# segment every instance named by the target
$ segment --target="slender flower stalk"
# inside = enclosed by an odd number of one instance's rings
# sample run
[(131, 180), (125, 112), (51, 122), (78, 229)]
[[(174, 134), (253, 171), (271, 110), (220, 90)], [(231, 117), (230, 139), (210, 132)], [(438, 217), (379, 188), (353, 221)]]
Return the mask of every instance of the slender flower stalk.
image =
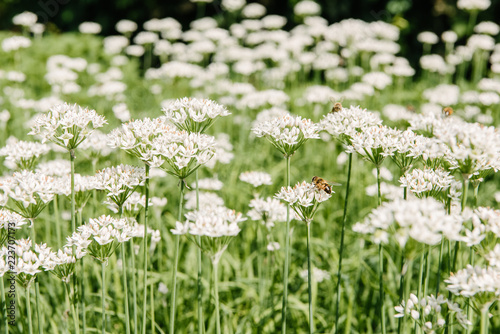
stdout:
[(321, 202), (328, 200), (331, 196), (331, 188), (328, 192), (324, 189), (321, 189), (313, 183), (306, 183), (305, 181), (294, 186), (294, 188), (288, 187), (283, 187), (275, 197), (288, 203), (289, 206), (293, 209), (297, 216), (299, 218), (306, 224), (307, 230), (307, 244), (308, 266), (308, 277), (309, 321), (309, 330), (311, 334), (314, 332), (313, 314), (312, 295), (311, 264), (311, 250), (310, 239), (311, 235), (310, 226)]
[[(175, 238), (174, 259), (174, 267), (172, 273), (172, 289), (170, 307), (170, 334), (175, 334), (175, 329), (176, 293), (177, 267), (178, 269), (178, 255), (179, 249), (180, 235), (176, 234)], [(183, 205), (184, 193), (184, 181), (182, 178), (180, 181), (179, 205), (178, 216), (178, 221), (181, 222), (182, 218)]]
[(218, 265), (219, 261), (215, 261), (213, 262), (214, 282), (214, 287), (215, 301), (216, 321), (216, 332), (217, 334), (221, 334), (220, 314), (219, 307), (219, 303), (218, 282)]
[(33, 334), (32, 315), (31, 309), (30, 294), (30, 286), (29, 284), (27, 288), (26, 286), (26, 302), (28, 318), (28, 324), (29, 334)]
[[(285, 239), (285, 256), (283, 276), (283, 290), (282, 313), (282, 333), (285, 334), (286, 332), (286, 316), (287, 312), (288, 290), (288, 278), (289, 270), (290, 236), (290, 204), (287, 204), (286, 222)], [(292, 159), (288, 156), (284, 159), (286, 159), (286, 183), (287, 187), (290, 187), (290, 159)]]
[[(217, 318), (216, 321), (216, 329), (218, 334), (220, 334), (220, 319), (219, 308), (218, 285), (218, 264), (222, 255), (231, 241), (240, 231), (238, 224), (246, 219), (241, 214), (222, 206), (208, 206), (198, 210), (189, 212), (185, 215), (186, 219), (186, 223), (176, 222), (176, 228), (170, 231), (177, 236), (186, 235), (188, 239), (209, 255), (213, 267), (215, 287), (215, 305)], [(198, 243), (196, 236), (200, 236), (201, 243)]]
[(143, 300), (142, 329), (142, 333), (145, 334), (146, 332), (146, 326), (147, 304), (147, 268), (148, 260), (147, 256), (148, 252), (148, 240), (147, 236), (148, 220), (149, 194), (149, 188), (150, 180), (149, 175), (150, 169), (150, 165), (146, 163), (145, 166), (145, 195), (144, 218), (144, 223), (143, 258)]
[(132, 285), (133, 307), (133, 313), (134, 329), (134, 333), (138, 333), (138, 320), (137, 299), (137, 290), (136, 273), (135, 260), (134, 247), (134, 242), (133, 237), (130, 241), (129, 246), (131, 257), (131, 267)]
[(311, 276), (312, 272), (311, 263), (311, 222), (307, 222), (306, 224), (307, 230), (307, 252), (308, 274), (308, 292), (309, 314), (309, 332), (310, 334), (314, 333), (313, 313), (312, 292), (312, 280)]
[(75, 333), (79, 333), (79, 324), (76, 318), (75, 304), (70, 302), (70, 291), (69, 285), (68, 283), (64, 283), (65, 290), (66, 294), (66, 297), (69, 309), (70, 309), (73, 316), (73, 321), (74, 325)]
[(337, 296), (336, 301), (335, 333), (339, 333), (338, 326), (340, 300), (341, 298), (340, 291), (341, 293), (341, 274), (344, 244), (345, 228), (347, 216), (347, 209), (349, 194), (351, 173), (352, 161), (352, 153), (348, 153), (348, 169), (347, 176), (346, 193), (345, 197), (342, 221), (341, 236), (339, 252), (339, 260), (337, 277), (338, 279), (336, 291)]
[(101, 303), (102, 323), (102, 334), (106, 334), (106, 321), (105, 302), (106, 288), (105, 279), (106, 263), (102, 261), (101, 266), (101, 280), (102, 284), (101, 293)]
[[(197, 293), (198, 325), (198, 333), (203, 334), (204, 330), (203, 319), (203, 315), (202, 292), (202, 264), (201, 249), (197, 247)], [(199, 180), (198, 169), (195, 173), (196, 191), (196, 209), (198, 210), (200, 209), (199, 196)], [(201, 244), (201, 236), (196, 236), (197, 242)]]

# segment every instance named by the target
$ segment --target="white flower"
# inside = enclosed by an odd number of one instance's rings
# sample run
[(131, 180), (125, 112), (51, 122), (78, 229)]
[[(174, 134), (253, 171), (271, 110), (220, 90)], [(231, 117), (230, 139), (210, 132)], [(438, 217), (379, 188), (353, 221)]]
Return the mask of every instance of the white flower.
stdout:
[(137, 23), (134, 23), (136, 22), (129, 20), (123, 19), (119, 21), (118, 21), (115, 27), (118, 32), (124, 34), (128, 34), (134, 32), (136, 29), (137, 31)]
[(269, 197), (265, 199), (257, 197), (250, 201), (249, 206), (251, 209), (247, 214), (252, 220), (257, 221), (261, 221), (269, 229), (273, 227), (275, 222), (282, 222), (286, 221), (286, 206), (282, 204), (279, 200)]
[(481, 10), (485, 10), (491, 5), (491, 1), (489, 0), (458, 0), (457, 5), (458, 8), (463, 10), (472, 11)]
[(252, 185), (256, 188), (263, 185), (272, 185), (272, 182), (271, 175), (265, 172), (251, 171), (247, 171), (249, 172), (244, 172), (240, 174), (239, 179), (244, 182), (248, 183)]
[(14, 36), (7, 38), (3, 39), (2, 44), (2, 48), (4, 52), (16, 51), (17, 50), (21, 48), (27, 48), (31, 46), (31, 40), (25, 37), (21, 36)]
[(400, 198), (392, 202), (387, 202), (372, 211), (364, 221), (353, 226), (353, 231), (364, 234), (371, 235), (375, 243), (385, 243), (389, 242), (388, 235), (392, 235), (398, 244), (403, 248), (407, 244), (409, 237), (423, 244), (435, 245), (441, 241), (443, 235), (453, 240), (458, 240), (462, 226), (462, 217), (448, 215), (443, 205), (432, 198), (419, 199), (415, 198), (410, 198), (404, 201)]
[(19, 141), (18, 142), (16, 138), (14, 141), (9, 140), (6, 146), (0, 149), (0, 156), (6, 156), (6, 162), (12, 163), (16, 168), (23, 169), (33, 169), (35, 163), (38, 157), (47, 153), (50, 151), (50, 147), (48, 145), (35, 142)]
[(298, 16), (310, 16), (319, 15), (321, 11), (321, 6), (314, 1), (310, 0), (302, 0), (297, 3), (294, 7), (294, 14)]
[(48, 113), (40, 115), (36, 118), (29, 134), (34, 135), (38, 135), (42, 138), (42, 142), (51, 141), (58, 145), (71, 150), (77, 147), (83, 141), (96, 129), (101, 127), (107, 123), (104, 117), (99, 115), (93, 110), (86, 109), (76, 105), (63, 104), (52, 107)]
[(145, 172), (144, 168), (136, 167), (122, 164), (115, 167), (106, 168), (97, 172), (95, 176), (96, 186), (97, 189), (105, 190), (109, 199), (116, 203), (118, 206), (122, 206), (130, 195), (133, 193), (137, 186), (144, 184), (145, 178)]
[(497, 296), (500, 295), (500, 287), (498, 283), (500, 280), (500, 270), (496, 267), (484, 267), (467, 265), (465, 269), (460, 270), (456, 273), (452, 275), (444, 281), (448, 284), (447, 289), (456, 295), (460, 295), (466, 297), (473, 297), (476, 295), (481, 295), (475, 300), (479, 301), (480, 299), (484, 302), (491, 302), (497, 299)]
[(425, 31), (420, 33), (417, 35), (417, 40), (421, 43), (429, 44), (433, 45), (438, 43), (439, 39), (437, 35), (434, 33), (429, 31)]
[(28, 11), (23, 11), (25, 12), (15, 15), (12, 19), (13, 24), (26, 27), (30, 27), (34, 25), (37, 22), (38, 18), (36, 14)]
[(100, 24), (93, 22), (84, 22), (79, 25), (79, 31), (83, 34), (98, 34), (100, 33), (102, 29)]
[(284, 116), (282, 117), (275, 118), (270, 121), (260, 123), (254, 128), (252, 130), (257, 137), (266, 137), (280, 152), (286, 156), (291, 156), (309, 139), (319, 139), (319, 126), (308, 119), (303, 119), (299, 116)]
[(176, 100), (176, 101), (165, 106), (162, 110), (165, 114), (167, 119), (176, 125), (179, 129), (194, 132), (203, 132), (210, 127), (217, 118), (230, 115), (227, 109), (222, 105), (217, 104), (215, 101), (203, 99), (189, 98), (185, 97), (185, 98)]

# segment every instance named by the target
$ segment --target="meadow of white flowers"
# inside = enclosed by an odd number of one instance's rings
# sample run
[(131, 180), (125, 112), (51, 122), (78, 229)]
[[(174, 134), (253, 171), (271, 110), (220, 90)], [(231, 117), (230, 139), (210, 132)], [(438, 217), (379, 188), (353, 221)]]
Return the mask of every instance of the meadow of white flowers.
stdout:
[[(417, 67), (400, 55), (399, 28), (386, 22), (349, 19), (332, 23), (321, 17), (321, 7), (312, 0), (301, 0), (294, 8), (294, 21), (267, 13), (265, 6), (240, 0), (222, 0), (223, 13), (216, 19), (203, 16), (207, 1), (196, 0), (199, 17), (184, 30), (175, 17), (149, 19), (142, 27), (126, 18), (116, 23), (116, 35), (102, 37), (99, 23), (82, 22), (77, 33), (50, 33), (31, 11), (14, 16), (11, 31), (0, 31), (0, 155), (3, 159), (0, 193), (0, 333), (379, 333), (500, 333), (500, 193), (498, 172), (500, 163), (500, 63), (499, 24), (480, 20), (490, 0), (458, 0), (456, 7), (471, 16), (466, 31), (422, 32), (417, 36), (423, 52)], [(332, 187), (311, 181), (314, 175), (325, 179)]]

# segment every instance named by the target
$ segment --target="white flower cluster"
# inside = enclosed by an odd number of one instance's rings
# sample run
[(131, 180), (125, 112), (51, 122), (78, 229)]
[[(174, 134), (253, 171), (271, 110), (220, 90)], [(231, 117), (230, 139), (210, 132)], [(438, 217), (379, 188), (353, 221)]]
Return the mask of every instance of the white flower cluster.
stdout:
[(53, 199), (56, 186), (56, 182), (54, 178), (40, 173), (35, 173), (31, 171), (23, 170), (24, 171), (16, 172), (11, 176), (4, 179), (0, 186), (8, 196), (12, 198), (22, 216), (26, 218), (36, 218), (46, 205)]
[[(202, 190), (217, 191), (222, 189), (224, 185), (217, 177), (213, 177), (215, 178), (208, 178), (200, 179), (198, 183), (198, 187)], [(196, 187), (196, 183), (194, 182), (190, 185), (194, 188)]]
[(378, 126), (371, 126), (363, 129), (363, 131), (355, 133), (351, 138), (350, 145), (347, 146), (346, 152), (351, 153), (357, 153), (362, 156), (366, 160), (371, 162), (376, 166), (380, 166), (384, 159), (388, 156), (392, 156), (396, 149), (396, 145), (399, 135), (399, 131), (385, 126), (380, 125)]
[(20, 169), (33, 169), (36, 161), (40, 156), (45, 154), (49, 152), (50, 148), (48, 145), (36, 142), (19, 141), (15, 140), (14, 141), (8, 142), (6, 146), (0, 149), (0, 156), (6, 156), (6, 163), (9, 163), (12, 167)]
[(479, 306), (486, 305), (498, 299), (500, 295), (500, 271), (498, 267), (484, 267), (467, 265), (467, 267), (450, 276), (450, 277), (444, 281), (448, 284), (447, 289), (456, 295), (463, 296), (467, 298), (473, 298), (474, 302)]
[(286, 221), (286, 206), (276, 199), (269, 197), (265, 198), (256, 197), (250, 201), (249, 205), (250, 209), (247, 214), (250, 219), (256, 221), (260, 221), (269, 229), (273, 227), (276, 222), (282, 222)]
[[(170, 231), (176, 235), (187, 235), (189, 239), (197, 245), (200, 249), (208, 254), (214, 264), (218, 262), (222, 254), (225, 250), (234, 236), (236, 236), (240, 231), (238, 224), (246, 220), (241, 214), (222, 206), (211, 206), (198, 210), (189, 212), (185, 215), (186, 219), (186, 223), (176, 222), (176, 228)], [(194, 236), (200, 236), (200, 244)]]
[(121, 165), (106, 168), (97, 172), (95, 176), (96, 180), (96, 189), (105, 190), (107, 193), (107, 197), (119, 206), (123, 205), (127, 199), (135, 190), (139, 185), (143, 185), (145, 181), (145, 169), (143, 168), (120, 164)]
[(8, 52), (15, 51), (21, 48), (26, 48), (30, 47), (32, 43), (30, 39), (22, 36), (14, 36), (12, 37), (6, 38), (2, 40), (2, 49), (4, 52)]
[(393, 143), (395, 149), (391, 158), (402, 171), (406, 171), (411, 168), (414, 161), (422, 155), (425, 147), (426, 138), (420, 135), (415, 134), (412, 130), (406, 130), (404, 131), (398, 131), (397, 137)]
[(76, 250), (77, 258), (81, 258), (87, 253), (101, 263), (106, 263), (108, 259), (113, 253), (119, 244), (127, 241), (134, 236), (134, 228), (128, 223), (127, 219), (118, 219), (104, 215), (94, 219), (91, 218), (87, 224), (78, 227), (77, 231), (67, 238), (67, 243), (65, 247), (69, 247), (76, 246)]
[(340, 111), (327, 114), (320, 123), (321, 129), (326, 131), (346, 145), (349, 145), (353, 136), (364, 129), (372, 126), (381, 125), (382, 121), (377, 115), (359, 107), (350, 106), (350, 108), (342, 108)]
[(171, 131), (154, 138), (151, 145), (155, 160), (158, 164), (157, 166), (169, 173), (181, 179), (184, 179), (195, 171), (197, 168), (211, 160), (214, 156), (216, 143), (214, 137), (205, 134), (197, 133), (189, 133), (185, 131)]
[(399, 199), (392, 202), (387, 202), (375, 209), (367, 216), (363, 222), (356, 223), (353, 227), (353, 231), (364, 234), (368, 234), (373, 242), (377, 244), (385, 244), (389, 243), (389, 237), (392, 235), (401, 248), (404, 248), (410, 238), (420, 243), (430, 245), (434, 245), (440, 242), (443, 236), (455, 241), (460, 238), (460, 232), (462, 228), (462, 218), (458, 216), (448, 215), (442, 203), (439, 202), (432, 198), (426, 198), (422, 199), (414, 198), (410, 198), (406, 200)]
[(92, 159), (97, 159), (100, 157), (104, 157), (109, 155), (113, 151), (107, 144), (107, 135), (98, 130), (95, 130), (83, 141), (79, 147), (79, 149), (83, 150), (88, 152), (88, 153)]
[(178, 127), (179, 129), (191, 132), (197, 132), (202, 133), (212, 125), (216, 118), (231, 115), (223, 105), (217, 104), (214, 100), (190, 98), (185, 97), (169, 104), (161, 110), (164, 111), (166, 118)]
[(8, 232), (11, 228), (13, 230), (20, 229), (23, 225), (27, 224), (26, 219), (20, 215), (9, 210), (1, 208), (0, 211), (0, 246), (7, 240)]
[(304, 119), (299, 116), (284, 116), (282, 117), (275, 118), (269, 121), (260, 123), (254, 128), (252, 130), (257, 137), (265, 137), (283, 154), (288, 157), (292, 155), (309, 139), (319, 139), (319, 126), (308, 119)]
[(470, 11), (486, 10), (491, 4), (491, 0), (458, 0), (457, 5), (458, 8), (463, 10)]
[(485, 252), (496, 244), (496, 240), (500, 237), (500, 210), (496, 210), (491, 208), (479, 207), (474, 210), (470, 216), (471, 224), (466, 224), (464, 231), (463, 229), (464, 234), (460, 240), (466, 243), (469, 247), (481, 244), (483, 252)]
[(34, 124), (29, 134), (41, 136), (42, 142), (51, 141), (58, 145), (71, 150), (77, 147), (82, 142), (96, 129), (101, 127), (107, 123), (104, 117), (99, 115), (93, 110), (81, 107), (76, 104), (72, 105), (65, 103), (66, 104), (57, 105), (51, 108), (49, 112), (38, 116), (34, 121)]
[(419, 198), (430, 196), (442, 201), (447, 201), (447, 192), (450, 187), (457, 182), (450, 173), (442, 169), (436, 169), (426, 168), (424, 169), (414, 169), (404, 174), (399, 180), (401, 187), (407, 188)]
[[(215, 206), (224, 206), (224, 201), (221, 197), (216, 194), (212, 192), (200, 191), (199, 194), (199, 206), (201, 211), (205, 208), (209, 208)], [(185, 198), (186, 202), (185, 205), (186, 209), (191, 210), (196, 210), (197, 205), (196, 192), (192, 191), (185, 194)]]
[(137, 120), (122, 124), (121, 128), (115, 128), (108, 136), (108, 145), (114, 148), (120, 148), (144, 162), (155, 168), (162, 164), (154, 156), (152, 150), (152, 145), (153, 139), (159, 136), (161, 133), (174, 131), (168, 123), (165, 117), (160, 117), (154, 119), (146, 118), (141, 120)]
[(176, 229), (170, 230), (174, 234), (187, 234), (205, 236), (212, 238), (227, 237), (237, 235), (240, 231), (238, 224), (246, 220), (241, 214), (222, 206), (211, 207), (213, 208), (206, 207), (197, 211), (193, 211), (189, 212), (185, 215), (186, 219), (185, 223), (176, 222)]
[(401, 305), (394, 307), (396, 312), (395, 317), (400, 318), (408, 315), (422, 328), (425, 333), (434, 334), (440, 331), (446, 324), (446, 319), (447, 315), (442, 315), (443, 306), (447, 306), (448, 313), (453, 314), (458, 323), (464, 328), (471, 324), (463, 310), (455, 303), (440, 295), (437, 298), (432, 295), (426, 296), (419, 301), (416, 295), (412, 293), (407, 301), (403, 301)]
[(261, 186), (264, 185), (272, 185), (272, 182), (271, 175), (265, 172), (252, 171), (248, 171), (240, 174), (239, 179), (244, 182), (248, 183), (252, 185), (256, 188)]
[(331, 195), (313, 184), (303, 181), (302, 183), (298, 183), (293, 187), (282, 187), (280, 191), (274, 197), (288, 203), (298, 216), (298, 218), (307, 223), (311, 222), (317, 210), (320, 203), (329, 199)]
[(451, 169), (456, 169), (468, 177), (479, 174), (481, 172), (491, 169), (496, 172), (500, 167), (500, 134), (495, 127), (486, 127), (478, 123), (472, 123), (461, 124), (457, 123), (452, 127), (448, 126), (439, 129), (436, 134), (439, 139), (448, 146), (450, 150), (449, 154), (446, 158), (451, 165)]

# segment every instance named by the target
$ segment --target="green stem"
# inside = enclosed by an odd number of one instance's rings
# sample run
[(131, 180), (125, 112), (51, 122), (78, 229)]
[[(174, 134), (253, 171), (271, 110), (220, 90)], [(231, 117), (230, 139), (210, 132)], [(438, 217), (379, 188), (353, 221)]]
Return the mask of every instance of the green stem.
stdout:
[(105, 334), (106, 323), (105, 308), (105, 262), (102, 262), (101, 265), (102, 277), (101, 275), (102, 283), (101, 296), (102, 316), (102, 334)]
[(29, 334), (33, 334), (32, 316), (31, 312), (30, 295), (30, 284), (29, 284), (26, 289), (26, 299), (28, 318), (28, 322)]
[(52, 203), (54, 212), (56, 228), (57, 245), (60, 247), (62, 244), (62, 240), (61, 225), (59, 213), (58, 203), (59, 199), (58, 195), (55, 195)]
[(147, 304), (147, 276), (148, 254), (148, 240), (147, 236), (148, 218), (148, 213), (149, 191), (149, 176), (150, 166), (147, 164), (145, 164), (145, 200), (144, 219), (144, 223), (143, 258), (143, 302), (142, 325), (142, 334), (146, 334), (146, 326)]
[(76, 219), (75, 212), (76, 214), (75, 205), (75, 181), (74, 177), (75, 171), (75, 154), (73, 149), (69, 151), (70, 155), (71, 173), (71, 219), (72, 233), (76, 231)]
[(217, 334), (221, 334), (220, 316), (219, 305), (218, 284), (218, 264), (219, 260), (217, 258), (217, 260), (213, 262), (214, 282), (215, 305), (216, 313), (216, 332)]
[[(84, 258), (83, 256), (80, 260), (81, 270), (82, 275), (80, 279), (81, 300), (82, 314), (82, 334), (86, 334), (86, 315), (85, 294), (85, 288), (84, 279), (85, 275), (84, 266)], [(78, 318), (78, 313), (77, 316)]]
[[(480, 329), (480, 334), (486, 334), (488, 333), (489, 317), (488, 315), (489, 311), (489, 307), (483, 306), (483, 308), (481, 310)], [(469, 326), (467, 327), (471, 327), (473, 326)]]
[(478, 185), (474, 185), (473, 188), (473, 207), (476, 208), (477, 206), (478, 193), (479, 183), (476, 184)]
[(467, 196), (468, 190), (469, 180), (468, 176), (464, 175), (463, 176), (463, 185), (462, 194), (461, 211), (463, 212), (465, 208), (467, 200)]
[(154, 286), (152, 283), (150, 286), (150, 302), (151, 316), (151, 320), (152, 334), (155, 334), (155, 316), (154, 309), (155, 311), (154, 304)]
[(376, 166), (377, 174), (377, 190), (378, 202), (378, 206), (382, 205), (381, 204), (382, 198), (381, 198), (380, 181), (380, 166), (378, 165)]
[(122, 270), (123, 280), (125, 299), (124, 297), (125, 307), (125, 316), (126, 334), (130, 334), (130, 325), (129, 304), (128, 284), (127, 269), (126, 263), (127, 259), (126, 258), (125, 243), (121, 242), (122, 260)]
[(478, 10), (472, 10), (470, 13), (469, 20), (467, 28), (467, 35), (469, 36), (473, 33), (473, 29), (477, 18), (478, 12)]
[(41, 334), (43, 333), (42, 323), (40, 309), (40, 304), (39, 299), (40, 301), (39, 285), (38, 278), (39, 277), (35, 278), (35, 295), (36, 309), (37, 317), (38, 329), (38, 333)]
[(383, 247), (381, 243), (379, 246), (379, 278), (380, 300), (380, 313), (382, 329), (382, 334), (386, 334), (385, 314), (384, 301), (384, 292), (383, 273), (384, 269), (383, 264)]
[(130, 241), (131, 264), (131, 266), (132, 286), (133, 294), (133, 303), (134, 329), (134, 333), (138, 333), (138, 320), (137, 299), (137, 286), (136, 277), (135, 256), (135, 250), (133, 238), (131, 238)]
[(348, 166), (347, 183), (346, 188), (346, 192), (344, 204), (342, 223), (341, 235), (339, 255), (339, 260), (338, 271), (337, 275), (338, 279), (336, 293), (337, 293), (336, 304), (335, 333), (339, 333), (338, 329), (339, 311), (341, 295), (340, 296), (341, 290), (340, 291), (341, 283), (341, 274), (344, 244), (345, 229), (347, 214), (347, 209), (349, 194), (351, 173), (352, 161), (352, 153), (349, 153)]
[[(282, 313), (282, 333), (285, 334), (286, 332), (286, 320), (287, 304), (288, 282), (289, 260), (290, 236), (290, 206), (288, 203), (287, 208), (287, 215), (285, 237), (285, 256), (283, 276), (283, 290)], [(287, 187), (291, 186), (290, 185), (290, 156), (285, 156), (287, 168), (286, 169), (286, 179)]]
[[(404, 274), (405, 254), (404, 249), (401, 258), (400, 282), (399, 291), (399, 298), (400, 302), (404, 300), (404, 282), (405, 282), (404, 278)], [(398, 319), (398, 334), (402, 333), (401, 332), (403, 319), (405, 317), (401, 317), (399, 318)], [(406, 300), (405, 303), (406, 305)]]
[(427, 295), (428, 288), (430, 276), (431, 255), (431, 247), (429, 244), (428, 247), (426, 257), (426, 274), (424, 286), (423, 297)]
[[(198, 333), (203, 334), (204, 330), (203, 320), (202, 287), (202, 259), (201, 248), (196, 247), (197, 255), (197, 298), (198, 320)], [(199, 187), (198, 183), (199, 181), (198, 168), (195, 172), (196, 190), (196, 207), (199, 211)], [(201, 236), (196, 236), (197, 243), (201, 245)], [(198, 5), (202, 5), (199, 2)]]
[(70, 309), (72, 314), (75, 332), (75, 333), (79, 333), (79, 324), (77, 319), (76, 318), (77, 313), (76, 313), (74, 305), (75, 304), (70, 302), (70, 295), (68, 283), (66, 283), (64, 284), (65, 288), (65, 293), (66, 291), (68, 305)]
[[(176, 285), (178, 262), (179, 252), (179, 248), (180, 236), (177, 234), (175, 237), (174, 262), (174, 266), (172, 274), (172, 290), (170, 308), (171, 306), (170, 315), (170, 334), (175, 334), (175, 322), (176, 300)], [(178, 221), (182, 223), (183, 200), (184, 180), (180, 179), (180, 191), (179, 198), (180, 196), (178, 215)]]
[(1, 278), (0, 276), (0, 288), (2, 307), (2, 311), (3, 317), (5, 322), (4, 323), (5, 329), (4, 327), (5, 333), (6, 334), (8, 334), (9, 331), (8, 328), (9, 327), (7, 313), (7, 303), (5, 295), (4, 279), (3, 275)]
[(443, 238), (440, 245), (439, 256), (438, 269), (437, 273), (436, 292), (436, 297), (438, 296), (440, 287), (440, 282), (442, 266), (442, 262), (444, 243), (444, 238)]
[[(407, 312), (407, 309), (408, 305), (407, 301), (409, 297), (411, 285), (412, 277), (413, 265), (412, 261), (408, 259), (407, 264), (407, 270), (405, 284), (405, 289), (403, 299), (405, 302), (405, 309), (404, 313), (406, 316)], [(404, 316), (402, 319), (401, 333), (406, 333), (406, 321)]]
[(312, 271), (311, 264), (311, 229), (311, 224), (312, 223), (308, 222), (306, 223), (307, 229), (307, 251), (308, 273), (308, 291), (309, 313), (309, 333), (312, 334), (314, 331), (313, 316), (312, 293), (312, 288), (311, 290), (312, 282), (311, 275)]

